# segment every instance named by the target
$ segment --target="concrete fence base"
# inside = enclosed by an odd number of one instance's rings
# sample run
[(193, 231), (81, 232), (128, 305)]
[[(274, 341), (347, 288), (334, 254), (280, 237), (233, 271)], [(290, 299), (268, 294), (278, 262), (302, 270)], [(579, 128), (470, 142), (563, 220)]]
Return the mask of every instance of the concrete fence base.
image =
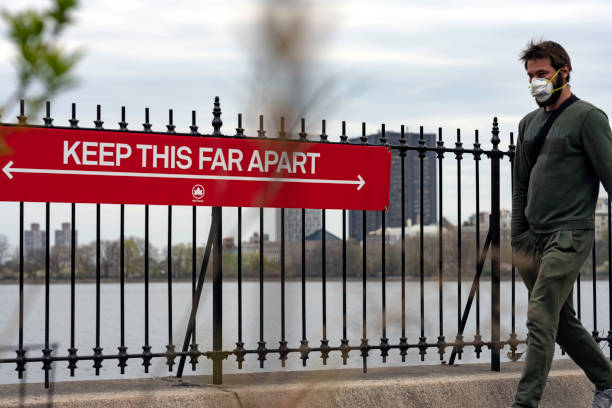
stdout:
[[(442, 365), (413, 367), (373, 368), (366, 374), (356, 369), (226, 375), (222, 386), (213, 386), (211, 376), (186, 376), (181, 380), (171, 377), (133, 380), (111, 380), (64, 382), (54, 384), (51, 390), (45, 390), (41, 384), (0, 385), (0, 407), (17, 406), (88, 407), (211, 407), (219, 408), (328, 407), (356, 408), (361, 407), (394, 407), (421, 408), (430, 407), (459, 408), (470, 407), (505, 408), (511, 405), (523, 363), (503, 363), (501, 373), (491, 372), (487, 364), (448, 366)], [(540, 408), (560, 408), (587, 407), (593, 398), (592, 385), (580, 369), (567, 359), (554, 362)]]

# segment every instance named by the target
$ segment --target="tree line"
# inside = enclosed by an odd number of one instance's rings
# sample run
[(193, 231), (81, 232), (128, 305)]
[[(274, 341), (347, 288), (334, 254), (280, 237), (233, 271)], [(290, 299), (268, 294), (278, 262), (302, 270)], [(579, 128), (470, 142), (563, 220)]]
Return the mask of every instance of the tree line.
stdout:
[[(461, 272), (462, 279), (471, 279), (475, 273), (477, 260), (475, 234), (462, 234), (461, 245), (461, 264), (459, 265), (459, 241), (456, 233), (450, 231), (443, 234), (442, 271), (445, 280), (455, 280)], [(126, 279), (139, 279), (144, 277), (145, 244), (143, 238), (131, 237), (124, 240), (124, 269)], [(119, 279), (121, 247), (119, 240), (101, 240), (100, 244), (99, 265), (101, 279)], [(75, 252), (75, 274), (78, 279), (92, 279), (96, 277), (97, 263), (96, 242), (78, 245)], [(175, 243), (171, 250), (172, 278), (189, 280), (192, 276), (192, 245), (185, 243)], [(11, 248), (4, 236), (0, 236), (0, 280), (17, 280), (19, 275), (19, 254), (17, 248)], [(56, 280), (69, 279), (71, 272), (71, 259), (70, 248), (53, 245), (50, 249), (49, 268), (52, 279)], [(425, 278), (437, 278), (439, 274), (439, 241), (437, 236), (425, 236), (423, 242), (423, 270)], [(382, 243), (380, 237), (371, 237), (366, 242), (366, 269), (368, 278), (380, 278), (383, 272), (382, 257)], [(405, 237), (405, 270), (407, 278), (412, 279), (420, 277), (421, 262), (420, 241), (418, 237)], [(343, 268), (342, 241), (327, 242), (325, 249), (325, 273), (328, 278), (342, 278)], [(148, 259), (149, 277), (153, 279), (167, 278), (168, 266), (168, 249), (149, 244)], [(346, 274), (348, 278), (361, 278), (363, 271), (363, 250), (360, 242), (350, 238), (346, 243)], [(285, 276), (289, 279), (302, 277), (302, 260), (301, 241), (288, 241), (285, 248)], [(309, 242), (304, 257), (306, 277), (321, 277), (324, 269), (321, 242)], [(385, 249), (385, 275), (390, 278), (401, 278), (402, 246), (400, 242), (387, 242)], [(24, 261), (24, 277), (29, 280), (39, 280), (45, 278), (45, 251), (37, 251)], [(242, 277), (247, 279), (260, 278), (260, 257), (258, 252), (243, 252), (241, 260)], [(238, 276), (238, 255), (236, 247), (224, 247), (222, 256), (224, 277), (231, 279)], [(281, 278), (281, 263), (277, 256), (269, 254), (264, 249), (263, 266), (265, 279)], [(607, 274), (608, 262), (607, 241), (597, 240), (596, 245), (598, 274)], [(501, 254), (501, 268), (502, 278), (507, 278), (511, 275), (512, 253), (509, 242), (502, 241)], [(196, 271), (199, 272), (204, 252), (204, 246), (197, 246), (196, 251)], [(583, 267), (583, 275), (590, 276), (593, 270), (590, 258)], [(490, 276), (490, 257), (488, 257), (483, 270), (483, 277)], [(484, 234), (480, 240), (481, 249), (484, 244)]]

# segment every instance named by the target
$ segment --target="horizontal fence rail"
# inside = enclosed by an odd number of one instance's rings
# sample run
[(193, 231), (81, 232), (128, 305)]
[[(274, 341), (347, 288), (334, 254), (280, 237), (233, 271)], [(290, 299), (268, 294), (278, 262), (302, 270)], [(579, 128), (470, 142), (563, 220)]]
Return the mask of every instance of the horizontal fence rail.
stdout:
[[(510, 359), (519, 359), (518, 346), (526, 342), (515, 333), (516, 277), (514, 263), (510, 272), (511, 296), (511, 330), (507, 340), (500, 337), (500, 163), (506, 159), (513, 165), (515, 147), (512, 133), (507, 151), (499, 150), (499, 131), (496, 117), (491, 131), (492, 149), (482, 149), (476, 130), (472, 147), (464, 146), (459, 129), (452, 146), (445, 145), (441, 127), (435, 135), (426, 135), (422, 126), (411, 140), (403, 125), (391, 141), (383, 123), (379, 135), (367, 135), (365, 122), (358, 138), (350, 139), (343, 121), (338, 143), (328, 140), (326, 121), (321, 121), (321, 134), (309, 136), (302, 118), (297, 140), (304, 143), (326, 143), (388, 146), (399, 163), (400, 178), (399, 205), (392, 203), (389, 210), (377, 212), (365, 211), (353, 212), (349, 219), (357, 240), (347, 238), (347, 209), (342, 210), (342, 236), (334, 253), (326, 231), (326, 210), (279, 209), (280, 252), (277, 264), (280, 277), (280, 304), (268, 305), (265, 293), (268, 262), (264, 210), (259, 208), (258, 243), (258, 341), (249, 343), (244, 338), (244, 279), (243, 208), (213, 208), (207, 243), (201, 254), (197, 254), (198, 222), (196, 207), (192, 208), (191, 249), (191, 295), (187, 330), (178, 347), (173, 336), (173, 232), (173, 206), (167, 206), (167, 316), (150, 316), (150, 304), (157, 301), (150, 292), (151, 253), (150, 234), (151, 221), (149, 205), (144, 205), (143, 305), (135, 305), (126, 293), (126, 268), (125, 206), (120, 204), (119, 271), (119, 342), (116, 350), (103, 350), (101, 323), (104, 307), (101, 301), (101, 205), (96, 203), (95, 232), (95, 342), (90, 351), (76, 349), (75, 289), (77, 281), (76, 204), (70, 204), (70, 334), (70, 346), (64, 353), (50, 342), (51, 277), (50, 256), (50, 203), (45, 204), (44, 287), (44, 341), (42, 352), (26, 347), (23, 330), (42, 331), (40, 327), (24, 327), (24, 306), (28, 300), (24, 293), (25, 276), (24, 243), (24, 202), (19, 203), (18, 333), (1, 333), (4, 338), (17, 338), (16, 357), (0, 359), (0, 363), (15, 365), (18, 377), (23, 378), (26, 365), (42, 363), (45, 387), (49, 387), (49, 375), (55, 363), (66, 363), (72, 377), (78, 372), (80, 362), (89, 362), (98, 376), (104, 363), (115, 361), (122, 375), (129, 363), (141, 364), (146, 374), (154, 359), (164, 359), (169, 371), (181, 376), (186, 363), (195, 372), (203, 357), (212, 360), (213, 383), (222, 383), (222, 361), (232, 356), (242, 369), (248, 355), (255, 355), (261, 369), (272, 355), (279, 359), (284, 368), (287, 360), (296, 355), (306, 367), (310, 358), (317, 354), (325, 366), (332, 353), (338, 354), (345, 365), (350, 357), (361, 357), (364, 372), (375, 351), (384, 363), (392, 353), (398, 353), (404, 363), (412, 349), (423, 362), (431, 349), (441, 362), (450, 349), (459, 359), (469, 346), (479, 359), (486, 346), (491, 350), (491, 370), (500, 370), (500, 351), (508, 345)], [(235, 214), (237, 221), (236, 270), (232, 272), (236, 279), (237, 332), (233, 349), (223, 349), (222, 335), (224, 286), (222, 219), (223, 212)], [(474, 161), (475, 179), (466, 181), (474, 184), (476, 213), (473, 247), (465, 248), (461, 222), (462, 206), (462, 161), (468, 157)], [(387, 289), (392, 260), (387, 225), (393, 214), (395, 210), (401, 220), (399, 255), (400, 305), (389, 305)], [(212, 276), (212, 350), (200, 350), (196, 320), (206, 274), (210, 268)], [(189, 133), (177, 132), (170, 109), (165, 134), (188, 135), (199, 137), (247, 138), (240, 113), (235, 134), (223, 136), (219, 98), (215, 98), (211, 135), (200, 134), (194, 110)], [(443, 214), (443, 193), (443, 160), (455, 160), (457, 180), (457, 226), (448, 226)], [(287, 281), (289, 273), (299, 281), (300, 341), (290, 345), (287, 329)], [(347, 284), (358, 271), (360, 275), (361, 338), (349, 338), (349, 304)], [(339, 280), (342, 290), (341, 333), (328, 333), (329, 281), (332, 275)], [(491, 333), (481, 333), (481, 292), (479, 282), (487, 257), (490, 263), (491, 289)], [(491, 213), (488, 230), (481, 228), (480, 162), (488, 159), (491, 167)], [(135, 334), (126, 325), (126, 309), (143, 308), (143, 344), (141, 350), (128, 350), (126, 336)], [(319, 265), (316, 271), (308, 269), (313, 262), (308, 255), (306, 226), (308, 217), (317, 215), (321, 225)], [(437, 337), (427, 337), (425, 280), (437, 283)], [(380, 287), (381, 312), (379, 333), (368, 332), (369, 289), (375, 284)], [(417, 254), (418, 310), (407, 307), (408, 258), (409, 254)], [(270, 341), (272, 334), (264, 332), (266, 316), (264, 305), (280, 309), (280, 339), (276, 344)], [(594, 339), (612, 344), (612, 332), (603, 338), (597, 329), (596, 284), (596, 249), (594, 244), (592, 256)], [(164, 350), (154, 350), (150, 341), (151, 324), (160, 325), (167, 323), (167, 343)], [(321, 317), (309, 312), (308, 283), (320, 285)], [(457, 333), (450, 341), (444, 330), (444, 310), (457, 308)], [(291, 137), (282, 117), (278, 137), (272, 139), (264, 127), (264, 117), (260, 116), (256, 138), (286, 140)], [(401, 337), (388, 338), (389, 310), (400, 308)], [(452, 284), (457, 283), (456, 304), (444, 303), (449, 273), (447, 263), (454, 264)], [(418, 221), (418, 240), (409, 240), (407, 233), (408, 212), (414, 212)], [(297, 241), (286, 239), (289, 217), (297, 218), (300, 229)], [(321, 322), (321, 337), (315, 343), (306, 321), (319, 318)], [(475, 338), (465, 339), (462, 332), (469, 315), (475, 319)], [(475, 279), (467, 302), (462, 297), (462, 286), (467, 274)], [(426, 249), (425, 219), (435, 226), (436, 234), (430, 241), (431, 250)], [(287, 255), (294, 242), (300, 259), (290, 261), (298, 270), (289, 270)], [(419, 338), (408, 338), (408, 320), (418, 325)], [(18, 125), (31, 127), (21, 101)], [(154, 133), (147, 108), (141, 132)], [(42, 127), (54, 127), (48, 101)], [(105, 130), (98, 104), (93, 130)], [(68, 129), (80, 128), (74, 103)], [(127, 131), (126, 112), (122, 106), (118, 132)], [(370, 224), (378, 223), (381, 238), (372, 239)], [(579, 317), (582, 312), (580, 276), (577, 293)], [(475, 264), (468, 269), (462, 257), (469, 253)], [(612, 262), (608, 262), (609, 288), (612, 293)], [(373, 278), (369, 270), (375, 263), (380, 275)], [(610, 231), (610, 204), (608, 200), (606, 228)], [(609, 232), (607, 238), (608, 261), (612, 252)], [(451, 260), (445, 253), (447, 249), (457, 257)], [(379, 258), (370, 262), (373, 249)], [(332, 268), (329, 255), (337, 257)], [(474, 312), (470, 315), (470, 307), (475, 298)], [(612, 302), (609, 302), (609, 315), (612, 320)], [(489, 233), (484, 246), (480, 238)], [(411, 182), (416, 187), (411, 190), (406, 189)]]

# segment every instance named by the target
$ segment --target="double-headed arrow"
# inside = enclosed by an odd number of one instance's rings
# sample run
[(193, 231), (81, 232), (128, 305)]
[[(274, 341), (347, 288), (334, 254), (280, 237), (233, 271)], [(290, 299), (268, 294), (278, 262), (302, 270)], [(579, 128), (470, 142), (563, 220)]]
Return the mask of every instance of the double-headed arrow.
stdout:
[(283, 182), (290, 183), (339, 184), (356, 185), (359, 191), (365, 184), (365, 180), (359, 175), (357, 175), (357, 180), (310, 179), (300, 178), (253, 177), (241, 176), (203, 175), (197, 174), (178, 174), (156, 173), (134, 172), (97, 171), (79, 170), (34, 169), (28, 168), (20, 168), (12, 167), (14, 163), (10, 160), (2, 169), (9, 179), (13, 179), (13, 173), (51, 174), (70, 175), (105, 176), (122, 177), (136, 177), (159, 178), (183, 179), (245, 181)]

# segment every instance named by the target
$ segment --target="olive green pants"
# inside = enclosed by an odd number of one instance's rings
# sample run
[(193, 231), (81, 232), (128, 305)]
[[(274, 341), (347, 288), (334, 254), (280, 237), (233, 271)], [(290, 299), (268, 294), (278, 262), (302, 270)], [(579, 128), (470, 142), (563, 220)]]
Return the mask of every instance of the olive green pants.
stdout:
[(538, 406), (550, 368), (555, 348), (555, 340), (581, 368), (598, 389), (607, 388), (612, 385), (612, 367), (591, 335), (576, 317), (573, 305), (573, 287), (582, 266), (587, 258), (592, 247), (594, 234), (592, 230), (569, 230), (543, 234), (537, 234), (529, 230), (512, 239), (515, 263), (524, 282), (530, 293), (527, 316), (528, 340), (526, 360), (518, 388), (513, 408), (524, 407), (534, 408)]

